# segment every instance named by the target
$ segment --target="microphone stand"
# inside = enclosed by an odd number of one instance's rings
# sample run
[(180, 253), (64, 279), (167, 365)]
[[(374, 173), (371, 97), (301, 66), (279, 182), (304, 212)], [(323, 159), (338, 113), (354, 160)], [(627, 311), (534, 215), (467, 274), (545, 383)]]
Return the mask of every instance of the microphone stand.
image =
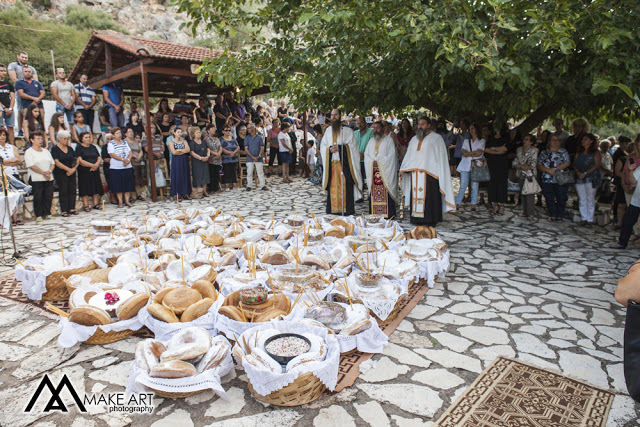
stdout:
[[(4, 167), (4, 159), (0, 157), (0, 166), (1, 176), (3, 177), (3, 189), (5, 200), (5, 206), (6, 212), (10, 218), (10, 227), (9, 225), (11, 239), (12, 241), (14, 253), (13, 252), (12, 258), (18, 258), (21, 256), (21, 252), (17, 250), (13, 226), (11, 219), (12, 214), (10, 211), (8, 196), (8, 189), (9, 181), (8, 177), (6, 177)], [(4, 181), (5, 176), (7, 181)]]

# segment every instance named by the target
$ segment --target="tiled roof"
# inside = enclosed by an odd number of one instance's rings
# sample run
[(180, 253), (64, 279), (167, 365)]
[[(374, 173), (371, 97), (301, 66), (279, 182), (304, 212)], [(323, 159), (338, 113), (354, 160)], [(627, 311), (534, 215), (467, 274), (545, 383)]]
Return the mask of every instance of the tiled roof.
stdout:
[(110, 30), (93, 31), (93, 36), (137, 56), (181, 60), (195, 62), (202, 62), (205, 58), (216, 57), (220, 55), (223, 51), (215, 50), (213, 51), (208, 48), (183, 45), (160, 41), (145, 39), (128, 35)]

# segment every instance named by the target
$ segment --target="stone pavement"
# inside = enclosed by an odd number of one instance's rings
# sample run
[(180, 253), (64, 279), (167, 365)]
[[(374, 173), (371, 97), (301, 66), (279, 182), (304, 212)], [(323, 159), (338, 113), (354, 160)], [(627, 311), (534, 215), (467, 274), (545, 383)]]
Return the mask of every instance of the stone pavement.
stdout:
[[(502, 355), (554, 370), (616, 392), (608, 426), (639, 426), (640, 408), (626, 393), (622, 365), (622, 341), (625, 311), (613, 299), (615, 284), (638, 257), (637, 246), (623, 253), (605, 249), (616, 235), (600, 227), (582, 228), (568, 222), (552, 223), (542, 219), (532, 223), (515, 215), (509, 207), (506, 215), (493, 219), (482, 207), (479, 211), (448, 214), (437, 230), (450, 246), (452, 264), (448, 276), (435, 284), (392, 336), (383, 354), (372, 357), (377, 366), (361, 375), (353, 387), (298, 408), (267, 407), (250, 397), (244, 374), (225, 385), (233, 402), (226, 403), (209, 392), (182, 400), (156, 399), (154, 415), (107, 414), (105, 409), (89, 414), (80, 414), (72, 407), (70, 414), (40, 412), (49, 396), (46, 392), (30, 414), (22, 412), (44, 372), (53, 373), (54, 385), (65, 372), (80, 393), (124, 392), (136, 341), (135, 337), (104, 346), (79, 346), (63, 352), (56, 344), (58, 329), (54, 317), (7, 300), (0, 300), (0, 426), (4, 426), (171, 426), (175, 425), (252, 426), (335, 425), (414, 426), (431, 425), (496, 356)], [(199, 201), (180, 203), (183, 207), (213, 205), (249, 217), (261, 215), (283, 217), (291, 212), (299, 199), (301, 213), (324, 211), (320, 189), (300, 179), (289, 185), (280, 184), (280, 179), (270, 178), (270, 191), (235, 191)], [(68, 218), (58, 218), (39, 224), (31, 223), (17, 229), (18, 247), (28, 255), (45, 254), (59, 250), (61, 236), (65, 247), (86, 230), (90, 219), (100, 219), (100, 211)], [(141, 218), (141, 205), (148, 214), (175, 207), (175, 202), (141, 203), (125, 210), (107, 206), (108, 218)], [(2, 237), (4, 254), (12, 254), (7, 232)]]

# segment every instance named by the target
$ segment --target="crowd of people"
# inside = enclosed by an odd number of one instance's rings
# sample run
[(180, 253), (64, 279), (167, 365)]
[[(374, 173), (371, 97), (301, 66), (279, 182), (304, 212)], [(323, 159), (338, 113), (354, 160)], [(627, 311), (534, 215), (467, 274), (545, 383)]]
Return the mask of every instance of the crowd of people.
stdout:
[[(16, 61), (8, 66), (0, 65), (0, 153), (13, 174), (19, 179), (17, 167), (6, 162), (17, 162), (19, 158), (14, 142), (14, 130), (27, 141), (25, 155), (29, 181), (33, 188), (36, 222), (49, 218), (54, 185), (59, 192), (61, 216), (76, 215), (76, 194), (81, 198), (84, 212), (98, 209), (101, 196), (107, 191), (113, 204), (130, 206), (134, 200), (144, 200), (149, 182), (149, 173), (154, 173), (160, 187), (169, 177), (170, 196), (186, 199), (207, 197), (217, 192), (239, 189), (239, 169), (246, 166), (246, 191), (266, 188), (266, 177), (280, 175), (284, 184), (292, 183), (291, 176), (301, 175), (326, 190), (328, 211), (352, 196), (360, 203), (367, 199), (389, 218), (400, 200), (393, 187), (382, 189), (391, 194), (392, 207), (375, 192), (376, 176), (388, 180), (380, 166), (366, 161), (367, 147), (386, 138), (393, 148), (394, 161), (400, 170), (407, 152), (418, 135), (420, 144), (429, 133), (440, 136), (446, 151), (447, 178), (460, 177), (459, 191), (445, 210), (461, 209), (467, 202), (469, 211), (476, 211), (487, 193), (487, 205), (494, 216), (504, 215), (507, 203), (521, 205), (521, 216), (533, 221), (537, 218), (535, 207), (545, 199), (549, 221), (562, 221), (565, 217), (569, 189), (575, 188), (582, 225), (589, 226), (595, 222), (596, 203), (612, 204), (615, 229), (623, 230), (617, 246), (626, 247), (631, 234), (627, 223), (640, 213), (640, 203), (633, 197), (637, 180), (633, 173), (640, 154), (640, 136), (633, 141), (627, 136), (602, 138), (589, 132), (589, 123), (583, 119), (573, 120), (569, 135), (561, 118), (553, 121), (554, 130), (538, 129), (536, 133), (523, 135), (509, 123), (473, 123), (466, 119), (447, 124), (443, 119), (426, 119), (422, 133), (419, 120), (376, 115), (338, 114), (340, 126), (352, 130), (347, 136), (337, 133), (335, 113), (317, 110), (295, 111), (282, 100), (277, 106), (273, 98), (263, 105), (254, 105), (252, 98), (237, 100), (233, 90), (211, 98), (206, 95), (190, 100), (186, 93), (179, 93), (173, 107), (167, 98), (159, 100), (156, 110), (145, 117), (133, 99), (127, 105), (122, 86), (115, 82), (102, 86), (104, 106), (97, 111), (101, 133), (93, 135), (97, 95), (84, 74), (75, 85), (67, 79), (65, 69), (59, 68), (49, 90), (57, 108), (49, 123), (45, 125), (43, 103), (46, 93), (26, 52), (19, 52)], [(356, 185), (354, 195), (331, 201), (328, 180), (337, 161), (341, 161), (340, 180), (334, 185)], [(353, 155), (323, 145), (349, 144), (354, 140)], [(150, 155), (162, 166), (150, 172), (147, 160)], [(152, 153), (148, 152), (146, 125), (151, 129)], [(331, 159), (323, 159), (325, 147), (331, 150)], [(330, 128), (334, 129), (332, 143), (328, 142)], [(410, 196), (405, 205), (416, 202)]]

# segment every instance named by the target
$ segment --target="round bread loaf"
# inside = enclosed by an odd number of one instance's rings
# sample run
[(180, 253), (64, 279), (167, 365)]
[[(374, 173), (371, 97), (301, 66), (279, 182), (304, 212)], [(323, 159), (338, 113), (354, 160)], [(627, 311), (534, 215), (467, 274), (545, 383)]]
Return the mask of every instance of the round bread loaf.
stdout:
[(190, 322), (206, 314), (215, 301), (210, 298), (205, 298), (188, 307), (180, 317), (181, 322)]
[(147, 308), (147, 312), (155, 318), (162, 321), (169, 323), (175, 323), (180, 322), (180, 319), (169, 309), (163, 305), (156, 303), (151, 303)]
[(122, 303), (116, 310), (116, 315), (119, 320), (126, 320), (130, 319), (134, 317), (138, 314), (139, 310), (145, 306), (149, 300), (149, 294), (140, 292), (135, 294)]
[(107, 325), (111, 323), (111, 317), (104, 309), (92, 306), (87, 305), (83, 306), (77, 306), (71, 310), (69, 317), (69, 321), (80, 325), (87, 326)]
[(165, 295), (162, 304), (166, 307), (172, 310), (179, 315), (183, 313), (188, 307), (202, 299), (202, 295), (197, 290), (187, 287), (182, 287), (173, 290)]

